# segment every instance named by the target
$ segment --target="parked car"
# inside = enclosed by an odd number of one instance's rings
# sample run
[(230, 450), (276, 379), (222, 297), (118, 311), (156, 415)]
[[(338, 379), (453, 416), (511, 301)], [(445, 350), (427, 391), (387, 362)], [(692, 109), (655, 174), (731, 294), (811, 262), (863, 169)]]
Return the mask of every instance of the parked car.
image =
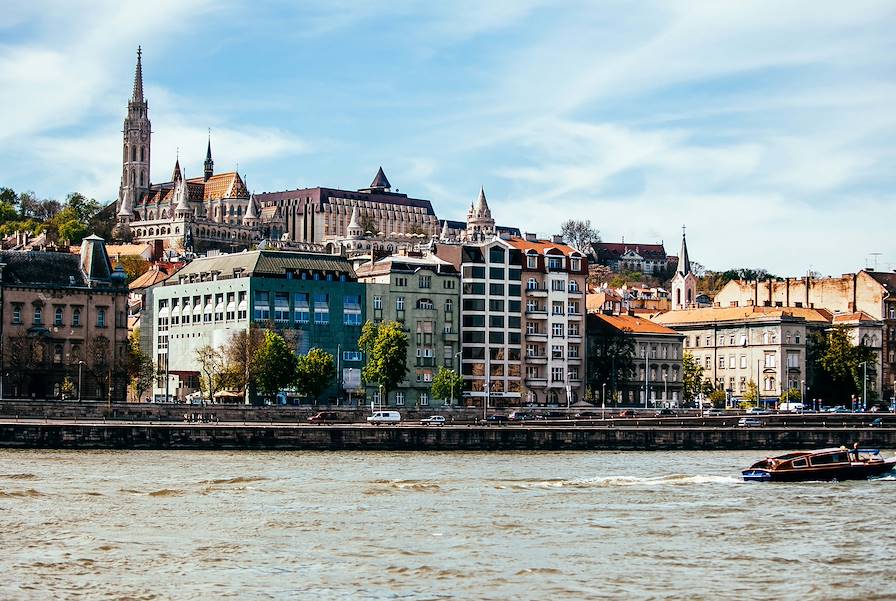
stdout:
[(881, 417), (875, 419), (870, 422), (870, 427), (884, 427), (883, 417), (882, 419)]
[(634, 417), (637, 415), (636, 414), (635, 410), (631, 409), (628, 409), (621, 411), (618, 413), (618, 417)]
[(502, 424), (508, 422), (508, 416), (501, 414), (494, 414), (487, 417), (481, 422), (487, 424)]
[(756, 407), (752, 407), (747, 410), (747, 414), (754, 415), (768, 415), (772, 413), (770, 410), (760, 408)]
[(590, 411), (583, 411), (575, 414), (575, 418), (595, 418), (601, 416), (600, 412)]
[(753, 417), (743, 417), (738, 420), (737, 425), (739, 427), (760, 427), (764, 425), (763, 420)]
[(678, 415), (671, 409), (667, 408), (663, 408), (655, 413), (655, 417), (668, 417)]
[(519, 411), (513, 411), (508, 416), (509, 421), (528, 421), (536, 419), (535, 415), (531, 413)]
[(441, 426), (445, 425), (446, 421), (446, 417), (439, 415), (431, 415), (431, 416), (424, 418), (420, 420), (421, 425), (434, 426)]
[(703, 417), (724, 416), (726, 410), (718, 408), (709, 408), (703, 412)]
[(367, 418), (368, 422), (374, 425), (381, 424), (398, 424), (401, 420), (401, 416), (399, 412), (395, 411), (377, 411), (371, 416)]
[(831, 407), (827, 409), (826, 408), (826, 412), (831, 413), (850, 413), (849, 409), (842, 405)]
[(309, 417), (307, 421), (310, 423), (332, 423), (350, 421), (343, 414), (333, 411), (321, 411), (316, 414)]

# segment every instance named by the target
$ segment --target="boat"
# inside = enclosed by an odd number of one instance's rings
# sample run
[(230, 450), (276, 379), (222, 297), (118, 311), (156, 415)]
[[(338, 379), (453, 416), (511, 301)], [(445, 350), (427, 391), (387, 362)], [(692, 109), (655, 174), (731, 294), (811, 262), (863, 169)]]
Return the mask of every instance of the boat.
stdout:
[(757, 462), (741, 473), (745, 481), (778, 482), (814, 481), (825, 480), (859, 480), (883, 474), (896, 467), (896, 457), (885, 459), (878, 449), (869, 449), (840, 447), (809, 451), (801, 451), (764, 459)]

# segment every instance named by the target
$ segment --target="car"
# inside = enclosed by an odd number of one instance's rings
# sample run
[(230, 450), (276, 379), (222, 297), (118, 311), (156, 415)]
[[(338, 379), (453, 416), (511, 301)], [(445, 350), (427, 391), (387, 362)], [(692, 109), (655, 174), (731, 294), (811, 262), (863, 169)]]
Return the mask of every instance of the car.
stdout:
[(445, 425), (446, 421), (446, 417), (439, 415), (431, 415), (431, 416), (424, 418), (420, 420), (421, 425), (434, 426), (441, 426)]
[(527, 421), (536, 419), (535, 415), (531, 413), (519, 411), (514, 411), (507, 416), (510, 421)]
[(600, 413), (593, 411), (584, 411), (576, 413), (574, 417), (579, 418), (593, 418), (600, 417)]
[(663, 408), (655, 413), (655, 417), (663, 417), (676, 416), (677, 414), (671, 409), (667, 408)]
[(875, 419), (870, 422), (870, 427), (884, 427), (883, 417), (882, 419), (881, 417)]
[(618, 417), (634, 417), (637, 415), (636, 414), (635, 410), (631, 409), (628, 409), (621, 411), (618, 413)]
[(748, 414), (753, 415), (768, 415), (772, 413), (770, 410), (760, 408), (756, 407), (750, 407), (747, 411)]
[(764, 422), (760, 419), (752, 417), (743, 417), (738, 420), (737, 425), (739, 427), (760, 427), (764, 425)]
[(831, 407), (826, 410), (827, 413), (850, 413), (849, 409), (842, 405), (837, 406)]
[(310, 423), (331, 423), (347, 421), (345, 417), (340, 413), (333, 411), (321, 411), (311, 416), (306, 420)]
[(508, 422), (508, 416), (501, 414), (494, 414), (488, 416), (480, 422), (487, 424), (502, 424)]
[(367, 422), (373, 425), (382, 424), (398, 424), (401, 420), (401, 416), (399, 412), (395, 411), (377, 411), (367, 418)]
[(723, 416), (725, 415), (725, 410), (718, 408), (711, 408), (704, 411), (703, 414), (704, 417)]

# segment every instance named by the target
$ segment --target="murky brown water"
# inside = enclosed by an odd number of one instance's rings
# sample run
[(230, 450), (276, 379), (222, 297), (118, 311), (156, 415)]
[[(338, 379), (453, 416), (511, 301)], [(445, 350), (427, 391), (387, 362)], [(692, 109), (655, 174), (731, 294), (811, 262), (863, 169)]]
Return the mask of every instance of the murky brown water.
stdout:
[(754, 452), (653, 453), (328, 453), (0, 451), (0, 599), (579, 599), (583, 598), (794, 599), (894, 599), (896, 592), (893, 570), (896, 479), (843, 483), (761, 484), (740, 482), (739, 471), (759, 455)]

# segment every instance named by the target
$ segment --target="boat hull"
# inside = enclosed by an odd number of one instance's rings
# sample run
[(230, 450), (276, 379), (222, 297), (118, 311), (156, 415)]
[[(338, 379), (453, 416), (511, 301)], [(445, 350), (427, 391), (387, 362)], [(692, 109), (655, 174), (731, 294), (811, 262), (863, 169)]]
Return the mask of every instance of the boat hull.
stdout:
[(887, 473), (896, 467), (896, 460), (889, 459), (885, 461), (873, 462), (855, 462), (845, 465), (817, 466), (802, 468), (780, 469), (752, 468), (742, 471), (744, 481), (777, 482), (862, 480)]

